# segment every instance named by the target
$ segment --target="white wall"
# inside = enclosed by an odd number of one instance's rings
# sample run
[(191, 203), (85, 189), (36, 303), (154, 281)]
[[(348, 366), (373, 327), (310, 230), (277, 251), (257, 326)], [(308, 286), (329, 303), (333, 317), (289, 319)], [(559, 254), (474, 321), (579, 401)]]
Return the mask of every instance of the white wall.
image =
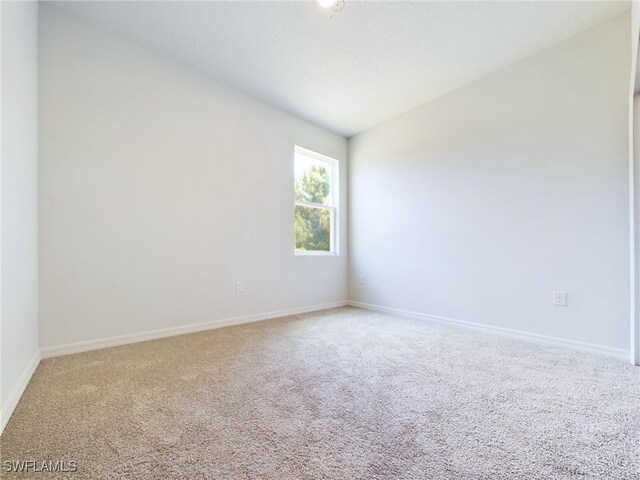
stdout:
[(2, 127), (1, 146), (2, 157), (1, 168), (1, 286), (0, 345), (0, 394), (2, 409), (0, 415), (0, 433), (4, 427), (38, 362), (37, 247), (38, 226), (37, 217), (37, 26), (38, 5), (34, 2), (1, 2), (1, 18), (2, 71), (1, 80), (1, 122)]
[(640, 332), (638, 328), (640, 310), (638, 306), (640, 298), (638, 275), (640, 269), (639, 246), (636, 239), (640, 239), (638, 234), (640, 206), (640, 192), (638, 188), (640, 184), (640, 95), (632, 95), (630, 107), (631, 114), (630, 119), (630, 148), (631, 152), (630, 165), (630, 171), (632, 175), (630, 185), (630, 239), (631, 245), (630, 252), (631, 260), (630, 317), (630, 362), (635, 365), (640, 365)]
[[(43, 5), (40, 14), (40, 205), (40, 345), (44, 348), (240, 316), (342, 302), (347, 298), (346, 213), (341, 216), (341, 255), (337, 257), (295, 257), (293, 251), (293, 156), (295, 144), (341, 160), (342, 198), (346, 198), (346, 139), (223, 86), (194, 71)], [(235, 280), (244, 280), (246, 293), (235, 294)]]
[[(350, 139), (350, 300), (596, 344), (625, 350), (629, 349), (628, 123), (629, 40), (630, 16), (624, 14)], [(568, 291), (568, 307), (551, 306), (552, 290)], [(361, 274), (366, 275), (366, 286), (358, 282)]]
[(631, 63), (629, 89), (629, 170), (630, 174), (629, 189), (630, 213), (629, 223), (630, 245), (630, 362), (635, 365), (640, 365), (640, 251), (637, 239), (640, 239), (640, 157), (638, 148), (640, 129), (639, 119), (640, 113), (638, 109), (640, 101), (635, 93), (640, 91), (640, 66), (638, 62), (638, 51), (640, 32), (640, 2), (634, 0), (631, 7), (630, 52)]

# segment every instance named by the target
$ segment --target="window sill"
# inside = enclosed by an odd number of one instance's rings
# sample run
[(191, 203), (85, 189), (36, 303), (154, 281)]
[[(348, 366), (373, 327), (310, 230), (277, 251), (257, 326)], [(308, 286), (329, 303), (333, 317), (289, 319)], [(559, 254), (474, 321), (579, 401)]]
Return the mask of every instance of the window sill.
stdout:
[(294, 251), (294, 255), (297, 256), (337, 256), (336, 252), (314, 251)]

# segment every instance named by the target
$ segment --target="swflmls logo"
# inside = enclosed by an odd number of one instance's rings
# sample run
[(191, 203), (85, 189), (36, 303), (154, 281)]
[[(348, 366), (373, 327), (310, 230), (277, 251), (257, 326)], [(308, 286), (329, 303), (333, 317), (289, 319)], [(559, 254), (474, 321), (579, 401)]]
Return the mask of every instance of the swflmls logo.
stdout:
[(42, 461), (29, 460), (23, 461), (12, 461), (8, 460), (3, 462), (3, 467), (6, 472), (10, 472), (25, 473), (29, 472), (38, 473), (46, 472), (53, 473), (72, 473), (77, 472), (78, 469), (76, 461), (54, 461), (50, 460)]

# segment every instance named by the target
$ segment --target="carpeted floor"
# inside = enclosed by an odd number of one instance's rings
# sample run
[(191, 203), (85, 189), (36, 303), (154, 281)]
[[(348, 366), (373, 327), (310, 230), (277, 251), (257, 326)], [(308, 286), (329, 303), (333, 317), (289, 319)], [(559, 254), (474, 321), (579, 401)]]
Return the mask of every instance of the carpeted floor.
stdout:
[[(354, 308), (346, 308), (232, 327), (42, 361), (0, 441), (2, 460), (77, 461), (78, 471), (69, 478), (349, 479), (640, 479), (640, 370), (618, 360)], [(28, 478), (57, 478), (50, 473), (29, 474)]]

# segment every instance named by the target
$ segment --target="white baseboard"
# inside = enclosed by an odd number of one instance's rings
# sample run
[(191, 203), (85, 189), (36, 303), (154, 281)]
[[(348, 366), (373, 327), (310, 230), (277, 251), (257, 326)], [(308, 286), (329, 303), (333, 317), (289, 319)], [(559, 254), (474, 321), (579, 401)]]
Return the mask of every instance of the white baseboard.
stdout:
[(586, 352), (599, 354), (626, 360), (628, 361), (629, 357), (629, 351), (622, 349), (584, 342), (539, 334), (513, 329), (505, 328), (428, 314), (354, 301), (350, 301), (349, 305), (370, 310), (378, 311), (427, 320), (439, 323), (454, 325), (466, 328), (489, 332), (520, 339), (530, 340), (550, 345), (567, 347)]
[(2, 434), (27, 386), (41, 359), (41, 355), (39, 350), (36, 351), (27, 365), (5, 402), (0, 409), (0, 435)]
[(340, 307), (348, 305), (348, 301), (342, 301), (270, 312), (215, 320), (201, 323), (155, 330), (118, 336), (47, 347), (40, 348), (42, 358), (48, 358), (134, 343), (207, 330), (270, 319)]

